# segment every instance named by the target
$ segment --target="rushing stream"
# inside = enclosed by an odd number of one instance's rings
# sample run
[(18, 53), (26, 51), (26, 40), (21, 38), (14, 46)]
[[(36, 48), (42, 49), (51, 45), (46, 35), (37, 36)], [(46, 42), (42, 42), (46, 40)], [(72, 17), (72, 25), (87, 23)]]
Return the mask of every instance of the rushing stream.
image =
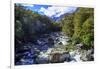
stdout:
[(21, 52), (16, 52), (15, 57), (15, 61), (16, 59), (15, 63), (16, 65), (20, 65), (33, 64), (39, 64), (52, 63), (67, 62), (76, 62), (83, 61), (79, 58), (81, 57), (80, 53), (76, 50), (71, 52), (66, 51), (66, 48), (65, 48), (68, 43), (69, 39), (67, 36), (66, 36), (61, 32), (53, 32), (53, 33), (41, 35), (36, 41), (35, 43), (30, 43), (23, 45), (25, 46), (20, 47), (19, 51)]

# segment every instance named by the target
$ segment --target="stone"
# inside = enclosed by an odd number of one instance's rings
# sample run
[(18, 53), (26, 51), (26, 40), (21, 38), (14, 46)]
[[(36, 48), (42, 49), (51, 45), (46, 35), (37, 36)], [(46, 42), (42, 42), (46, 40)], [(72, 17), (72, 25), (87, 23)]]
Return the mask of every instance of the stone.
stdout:
[(50, 56), (50, 62), (53, 63), (60, 63), (65, 61), (69, 62), (70, 60), (70, 54), (68, 52), (64, 52), (62, 53), (54, 53), (50, 54), (51, 58)]
[(77, 49), (83, 49), (83, 44), (81, 42), (80, 44), (76, 44)]
[(53, 63), (58, 63), (62, 61), (60, 59), (61, 55), (60, 53), (59, 53), (55, 53), (51, 55), (51, 59), (50, 62)]
[(60, 42), (57, 44), (61, 45), (64, 43)]
[(33, 59), (22, 59), (20, 60), (21, 64), (25, 65), (26, 64), (33, 64)]
[(68, 62), (72, 60), (70, 59), (71, 57), (69, 53), (70, 52), (64, 52), (61, 57), (61, 59)]
[(93, 53), (94, 55), (93, 51), (95, 50), (91, 49), (89, 50), (85, 50), (81, 53), (81, 57), (80, 57), (82, 61), (93, 61), (94, 60), (94, 56)]
[(38, 64), (42, 64), (49, 63), (48, 54), (45, 52), (40, 52), (40, 56), (39, 54), (36, 60)]

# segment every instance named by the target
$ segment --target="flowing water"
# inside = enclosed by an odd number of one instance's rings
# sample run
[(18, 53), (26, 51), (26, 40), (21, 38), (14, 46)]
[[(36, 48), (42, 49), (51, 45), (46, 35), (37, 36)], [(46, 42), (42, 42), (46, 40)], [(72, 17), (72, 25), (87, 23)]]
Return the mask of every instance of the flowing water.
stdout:
[(70, 52), (66, 51), (66, 45), (68, 44), (69, 38), (65, 35), (63, 34), (65, 33), (59, 32), (55, 32), (48, 34), (44, 34), (39, 37), (36, 41), (35, 43), (30, 43), (23, 45), (25, 46), (19, 47), (22, 49), (19, 49), (23, 51), (15, 54), (16, 59), (14, 60), (16, 60), (15, 64), (18, 65), (22, 65), (33, 64), (37, 64), (52, 63), (67, 62), (74, 62), (81, 61), (80, 58), (80, 54), (76, 53), (76, 51), (74, 51)]

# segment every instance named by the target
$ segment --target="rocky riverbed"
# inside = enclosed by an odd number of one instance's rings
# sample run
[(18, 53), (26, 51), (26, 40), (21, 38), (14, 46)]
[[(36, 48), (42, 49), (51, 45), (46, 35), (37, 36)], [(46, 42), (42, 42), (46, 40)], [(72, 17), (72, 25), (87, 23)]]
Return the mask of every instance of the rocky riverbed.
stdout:
[(63, 34), (65, 33), (59, 32), (55, 32), (48, 34), (44, 34), (40, 36), (38, 36), (40, 37), (36, 39), (34, 43), (29, 43), (22, 46), (19, 46), (21, 47), (17, 49), (16, 47), (15, 58), (15, 64), (17, 65), (21, 65), (36, 64), (41, 64), (50, 63), (54, 63), (69, 62), (77, 62), (88, 61), (92, 61), (94, 59), (93, 56), (93, 49), (87, 50), (81, 50), (81, 46), (84, 46), (81, 43), (76, 45), (77, 49), (72, 51), (68, 51), (67, 52), (66, 47), (69, 43), (68, 41), (71, 39), (65, 35)]

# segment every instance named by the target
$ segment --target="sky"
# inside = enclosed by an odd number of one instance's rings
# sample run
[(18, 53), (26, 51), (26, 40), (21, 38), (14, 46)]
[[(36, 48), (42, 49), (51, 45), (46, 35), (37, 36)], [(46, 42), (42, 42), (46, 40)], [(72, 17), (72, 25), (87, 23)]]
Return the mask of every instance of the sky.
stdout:
[(70, 13), (74, 12), (77, 8), (78, 7), (68, 7), (60, 6), (46, 5), (38, 5), (26, 4), (22, 4), (25, 8), (26, 6), (26, 8), (39, 13), (39, 14), (48, 16), (49, 17), (59, 17), (64, 14), (66, 13)]

